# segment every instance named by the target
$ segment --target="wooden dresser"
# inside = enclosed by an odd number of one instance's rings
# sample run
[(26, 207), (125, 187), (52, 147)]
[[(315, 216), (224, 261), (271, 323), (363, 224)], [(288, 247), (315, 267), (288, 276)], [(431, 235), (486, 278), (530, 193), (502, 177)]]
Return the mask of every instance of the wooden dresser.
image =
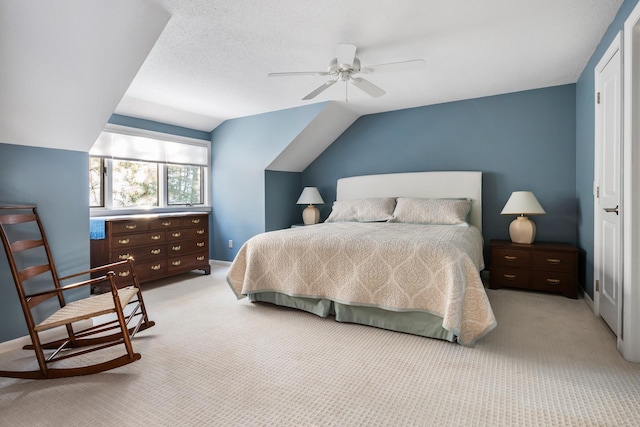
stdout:
[[(135, 270), (141, 283), (198, 269), (210, 275), (209, 252), (209, 222), (207, 213), (186, 213), (182, 214), (163, 214), (144, 216), (104, 217), (105, 239), (91, 240), (91, 251), (90, 258), (92, 267), (133, 257), (135, 261)], [(125, 267), (116, 272), (118, 283), (129, 284), (131, 272)]]
[(504, 240), (491, 240), (490, 245), (490, 264), (489, 289), (497, 289), (503, 287), (510, 287), (561, 293), (567, 297), (572, 298), (578, 298), (578, 249), (573, 245), (562, 243), (547, 243), (517, 244)]

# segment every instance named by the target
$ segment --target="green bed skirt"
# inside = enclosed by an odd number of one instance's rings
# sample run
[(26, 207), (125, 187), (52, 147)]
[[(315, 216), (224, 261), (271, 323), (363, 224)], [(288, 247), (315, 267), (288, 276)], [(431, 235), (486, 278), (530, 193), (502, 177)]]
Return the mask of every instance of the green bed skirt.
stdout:
[(247, 295), (251, 302), (263, 302), (298, 309), (312, 313), (321, 317), (335, 316), (336, 320), (340, 322), (361, 324), (384, 329), (455, 342), (456, 336), (442, 327), (442, 318), (426, 312), (396, 312), (374, 307), (353, 306), (334, 302), (330, 300), (300, 297), (294, 297), (275, 292), (261, 292)]

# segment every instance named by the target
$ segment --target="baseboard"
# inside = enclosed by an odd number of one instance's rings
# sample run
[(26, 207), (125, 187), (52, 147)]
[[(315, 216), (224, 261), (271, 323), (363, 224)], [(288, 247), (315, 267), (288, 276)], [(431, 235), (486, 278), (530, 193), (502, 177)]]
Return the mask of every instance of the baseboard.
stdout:
[(233, 263), (229, 261), (217, 260), (210, 260), (210, 264), (214, 265), (225, 266), (223, 267), (228, 267)]
[(589, 307), (592, 312), (594, 311), (594, 302), (590, 296), (589, 295), (584, 289), (585, 288), (580, 288), (580, 292), (585, 302)]
[[(31, 345), (31, 339), (29, 335), (0, 343), (0, 353), (3, 353), (20, 349), (26, 345)], [(57, 327), (40, 333), (40, 337), (41, 341), (51, 341), (65, 337), (66, 333), (64, 327)], [(74, 323), (74, 328), (78, 330), (93, 326), (93, 322), (90, 320), (85, 320)]]

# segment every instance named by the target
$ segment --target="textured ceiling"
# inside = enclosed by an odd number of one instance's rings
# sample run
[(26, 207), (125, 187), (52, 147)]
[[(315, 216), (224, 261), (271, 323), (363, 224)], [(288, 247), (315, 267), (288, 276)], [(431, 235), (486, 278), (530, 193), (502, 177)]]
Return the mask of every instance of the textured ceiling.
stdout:
[(339, 82), (311, 101), (301, 101), (302, 97), (329, 79), (321, 76), (267, 77), (270, 72), (293, 71), (325, 71), (338, 43), (355, 43), (363, 66), (422, 58), (427, 66), (420, 70), (367, 75), (367, 79), (387, 91), (381, 98), (372, 98), (352, 85), (348, 87), (348, 108), (360, 115), (576, 82), (585, 65), (621, 5), (623, 0), (397, 0), (320, 0), (148, 0), (159, 4), (170, 12), (172, 17), (117, 108), (116, 113), (208, 131), (227, 119), (305, 105), (330, 100), (345, 102), (346, 84)]

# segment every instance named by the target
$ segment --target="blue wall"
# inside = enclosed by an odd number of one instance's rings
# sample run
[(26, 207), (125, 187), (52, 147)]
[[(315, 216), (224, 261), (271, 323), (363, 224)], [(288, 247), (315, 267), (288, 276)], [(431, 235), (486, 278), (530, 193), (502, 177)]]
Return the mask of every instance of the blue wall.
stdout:
[[(36, 204), (46, 230), (58, 272), (61, 276), (85, 270), (89, 267), (89, 241), (88, 158), (88, 153), (4, 144), (0, 143), (0, 201), (6, 204), (13, 203)], [(0, 342), (16, 338), (28, 334), (26, 326), (4, 251), (0, 245), (0, 336)]]
[(361, 117), (303, 172), (302, 185), (318, 187), (326, 203), (320, 210), (323, 220), (329, 214), (338, 178), (366, 174), (439, 170), (478, 170), (483, 172), (483, 232), (486, 242), (494, 238), (508, 239), (508, 227), (513, 217), (499, 215), (511, 192), (518, 190), (532, 190), (548, 214), (535, 217), (538, 241), (557, 241), (576, 242), (575, 151), (575, 84), (555, 87), (377, 114)]
[(593, 299), (593, 260), (594, 240), (593, 183), (594, 179), (595, 121), (595, 76), (594, 71), (595, 67), (619, 31), (623, 29), (625, 21), (639, 0), (626, 0), (622, 5), (617, 14), (585, 68), (576, 85), (576, 192), (578, 204), (578, 244), (584, 251), (585, 276), (584, 281), (586, 291)]
[[(266, 230), (266, 190), (265, 171), (268, 166), (318, 114), (326, 106), (326, 102), (302, 107), (225, 121), (212, 132), (212, 246), (214, 259), (232, 261), (241, 245), (253, 236)], [(234, 240), (234, 249), (228, 248), (228, 240)], [(285, 192), (291, 192), (291, 184), (287, 184)], [(270, 197), (274, 197), (274, 192), (269, 190)]]
[(301, 207), (295, 204), (300, 195), (302, 187), (301, 182), (301, 173), (293, 172), (265, 171), (265, 231), (270, 231), (287, 228), (294, 224), (302, 222), (302, 211), (306, 206)]

